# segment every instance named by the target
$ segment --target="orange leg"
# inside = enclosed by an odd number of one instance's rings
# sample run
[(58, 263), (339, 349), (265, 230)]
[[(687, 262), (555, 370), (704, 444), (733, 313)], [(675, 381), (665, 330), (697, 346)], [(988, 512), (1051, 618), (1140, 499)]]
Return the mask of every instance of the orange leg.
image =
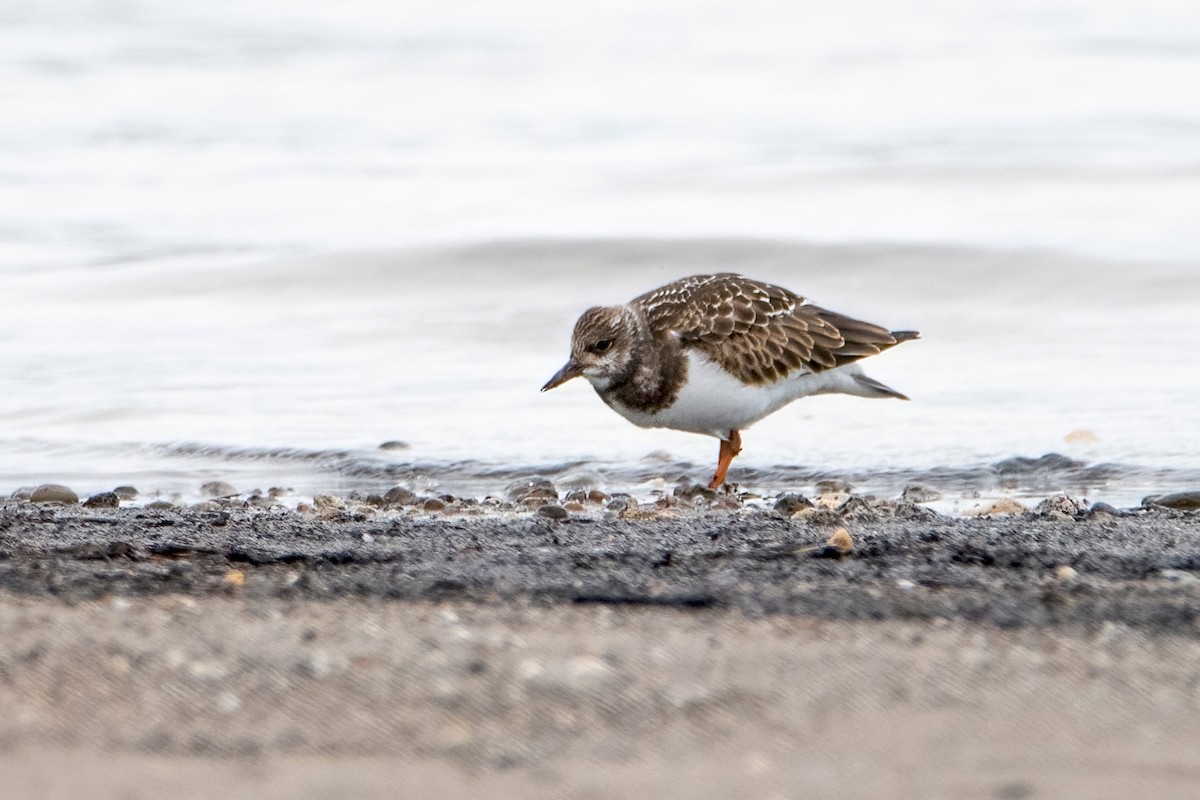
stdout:
[(724, 484), (728, 470), (732, 461), (741, 451), (741, 445), (740, 432), (731, 429), (728, 440), (723, 438), (720, 442), (719, 457), (716, 472), (708, 487), (711, 490), (716, 490)]

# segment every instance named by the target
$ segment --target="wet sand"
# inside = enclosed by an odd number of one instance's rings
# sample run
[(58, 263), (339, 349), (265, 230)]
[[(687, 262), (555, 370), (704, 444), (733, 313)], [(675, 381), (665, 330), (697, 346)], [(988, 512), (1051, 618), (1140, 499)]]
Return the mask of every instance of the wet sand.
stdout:
[[(1063, 509), (996, 518), (946, 518), (912, 504), (850, 500), (835, 511), (696, 506), (610, 510), (592, 503), (575, 512), (447, 510), (254, 509), (237, 500), (173, 510), (101, 509), (11, 503), (0, 510), (0, 772), (18, 797), (391, 797), (921, 797), (1194, 797), (1200, 768), (1200, 522), (1194, 512), (1142, 508), (1130, 513)], [(853, 536), (853, 554), (822, 546), (839, 526)]]

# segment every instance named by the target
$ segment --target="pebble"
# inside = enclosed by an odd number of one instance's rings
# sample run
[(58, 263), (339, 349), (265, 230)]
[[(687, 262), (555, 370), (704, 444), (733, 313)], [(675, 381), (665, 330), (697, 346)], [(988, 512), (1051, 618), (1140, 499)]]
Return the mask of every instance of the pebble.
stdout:
[(425, 500), (422, 506), (425, 511), (431, 511), (433, 512), (446, 510), (448, 504), (443, 500), (439, 498), (430, 498)]
[(517, 665), (516, 674), (519, 682), (531, 689), (544, 690), (564, 690), (580, 692), (592, 692), (610, 688), (618, 681), (619, 676), (603, 659), (593, 656), (575, 656), (564, 661), (555, 661), (543, 662), (533, 658), (525, 659)]
[(176, 507), (174, 503), (164, 500), (157, 500), (149, 503), (144, 506), (144, 509), (148, 510), (157, 511), (171, 510)]
[(410, 445), (406, 442), (398, 440), (389, 440), (379, 444), (379, 449), (387, 451), (406, 450), (410, 448)]
[(1160, 575), (1163, 579), (1183, 585), (1193, 585), (1200, 583), (1200, 579), (1194, 574), (1188, 571), (1173, 569), (1161, 570)]
[(636, 507), (637, 503), (632, 497), (628, 495), (619, 494), (613, 496), (606, 506), (606, 509), (618, 513), (623, 513), (632, 507)]
[(231, 692), (226, 691), (218, 694), (216, 701), (216, 705), (219, 711), (226, 714), (230, 714), (235, 712), (241, 707), (242, 703), (238, 695)]
[(985, 516), (1018, 515), (1025, 513), (1028, 509), (1020, 503), (1011, 499), (1006, 498), (979, 505), (965, 512), (965, 516)]
[(1107, 503), (1101, 502), (1097, 502), (1091, 506), (1088, 512), (1090, 516), (1123, 516), (1124, 512)]
[(340, 510), (345, 508), (345, 502), (340, 498), (336, 496), (327, 494), (319, 494), (314, 496), (313, 501), (313, 506), (318, 509), (323, 509), (327, 510), (331, 509)]
[(561, 506), (552, 504), (544, 505), (537, 509), (536, 513), (541, 516), (554, 520), (564, 520), (568, 518), (569, 514), (567, 510)]
[(342, 659), (335, 657), (325, 650), (319, 648), (305, 658), (299, 661), (295, 666), (296, 671), (301, 675), (312, 678), (321, 678), (344, 669), (346, 665)]
[(138, 491), (135, 487), (127, 485), (123, 485), (115, 488), (113, 491), (121, 500), (133, 500), (139, 495)]
[(789, 493), (779, 497), (774, 506), (775, 511), (787, 517), (793, 517), (803, 510), (813, 508), (812, 502), (801, 494)]
[(716, 492), (698, 483), (687, 483), (678, 485), (675, 489), (673, 493), (675, 497), (682, 499), (694, 500), (697, 498), (709, 499), (710, 500), (716, 497)]
[(1070, 497), (1066, 495), (1057, 495), (1042, 501), (1036, 506), (1035, 512), (1039, 514), (1048, 515), (1056, 512), (1073, 518), (1084, 513), (1087, 505), (1082, 501)]
[(1200, 510), (1200, 491), (1185, 491), (1165, 495), (1148, 497), (1143, 500), (1143, 506), (1159, 506), (1179, 510)]
[(1064, 438), (1065, 442), (1071, 444), (1093, 444), (1099, 442), (1099, 437), (1092, 431), (1085, 429), (1076, 429), (1067, 434)]
[(815, 499), (815, 505), (821, 508), (832, 510), (839, 508), (850, 499), (850, 495), (846, 492), (836, 491), (820, 493)]
[(227, 482), (218, 480), (204, 483), (200, 487), (200, 493), (210, 497), (232, 497), (239, 494), (236, 488)]
[(612, 685), (618, 677), (617, 673), (604, 661), (600, 658), (592, 656), (577, 656), (568, 660), (565, 671), (566, 682), (572, 688), (584, 690), (591, 689), (601, 689)]
[(917, 484), (906, 486), (901, 495), (901, 500), (905, 502), (914, 503), (923, 503), (936, 501), (942, 499), (943, 495), (940, 491), (928, 486)]
[(906, 579), (900, 579), (896, 581), (897, 588), (906, 591), (911, 591), (916, 588), (916, 584), (912, 580)]
[(846, 528), (839, 528), (827, 539), (827, 546), (832, 547), (845, 555), (854, 551), (855, 547), (853, 540)]
[(87, 508), (118, 508), (121, 500), (115, 492), (103, 492), (92, 496), (85, 500), (82, 505)]
[(397, 486), (387, 491), (383, 496), (383, 500), (387, 505), (394, 506), (408, 506), (417, 504), (417, 495), (412, 491), (406, 488)]
[(1055, 577), (1060, 580), (1064, 581), (1068, 581), (1078, 577), (1078, 571), (1070, 565), (1060, 565), (1055, 570)]
[(34, 487), (20, 487), (12, 492), (10, 499), (21, 501), (28, 501), (34, 491)]
[(815, 488), (817, 494), (843, 493), (848, 494), (852, 491), (853, 487), (849, 482), (837, 479), (825, 479), (817, 482)]
[(68, 487), (56, 484), (44, 484), (35, 488), (29, 496), (29, 500), (36, 503), (60, 503), (72, 505), (79, 503), (79, 496)]
[(533, 499), (543, 499), (557, 501), (559, 497), (557, 489), (552, 482), (543, 478), (535, 478), (516, 481), (505, 488), (505, 497), (512, 502), (522, 502)]

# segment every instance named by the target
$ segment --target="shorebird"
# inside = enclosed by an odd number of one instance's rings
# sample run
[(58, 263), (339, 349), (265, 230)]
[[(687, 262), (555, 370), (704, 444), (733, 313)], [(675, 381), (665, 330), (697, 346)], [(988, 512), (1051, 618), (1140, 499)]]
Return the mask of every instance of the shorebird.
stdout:
[(724, 484), (731, 463), (741, 450), (741, 431), (800, 397), (836, 392), (865, 398), (909, 398), (864, 374), (858, 361), (920, 336), (916, 331), (894, 331), (821, 308), (789, 290), (732, 273), (688, 276), (635, 298), (626, 305), (590, 308), (575, 323), (568, 362), (542, 388), (543, 393), (577, 377), (585, 377), (606, 405), (639, 427), (659, 427), (714, 436), (720, 440), (718, 464), (708, 488), (716, 490)]

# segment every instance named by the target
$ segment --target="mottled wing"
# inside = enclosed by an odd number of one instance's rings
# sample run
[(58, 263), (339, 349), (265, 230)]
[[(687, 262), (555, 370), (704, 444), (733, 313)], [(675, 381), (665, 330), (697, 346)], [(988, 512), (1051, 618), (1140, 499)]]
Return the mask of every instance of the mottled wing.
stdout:
[(900, 341), (886, 329), (822, 309), (784, 288), (726, 273), (688, 277), (635, 299), (631, 304), (640, 309), (653, 329), (674, 332), (685, 345), (696, 347), (748, 384), (768, 384), (796, 371), (819, 372), (878, 353)]

